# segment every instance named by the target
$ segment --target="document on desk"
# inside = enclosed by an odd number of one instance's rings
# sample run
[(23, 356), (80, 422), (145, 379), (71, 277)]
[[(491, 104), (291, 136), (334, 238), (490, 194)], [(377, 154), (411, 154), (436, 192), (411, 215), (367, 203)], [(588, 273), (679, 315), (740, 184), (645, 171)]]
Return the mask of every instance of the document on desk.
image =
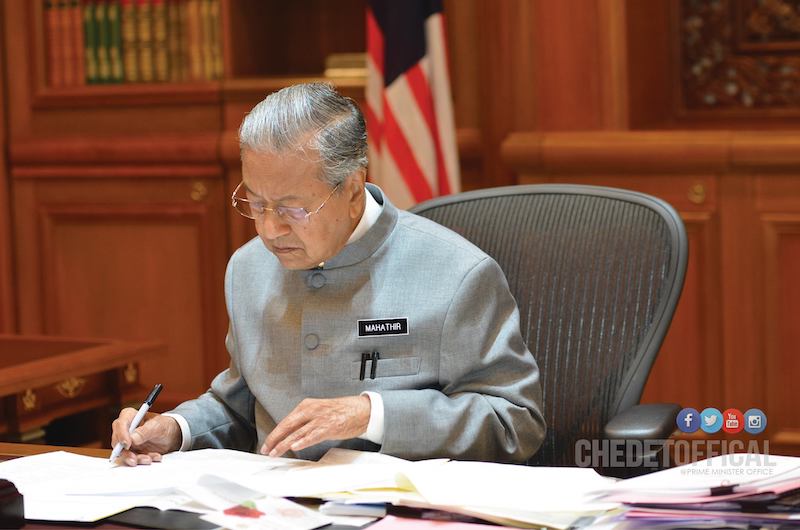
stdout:
[(671, 497), (679, 498), (684, 502), (688, 499), (747, 492), (752, 493), (763, 491), (779, 491), (800, 486), (800, 458), (775, 455), (743, 454), (723, 455), (625, 480), (601, 489), (597, 493), (607, 495), (624, 502), (632, 502), (627, 499), (645, 499), (645, 503), (659, 498), (661, 502), (670, 501)]
[[(172, 453), (164, 456), (163, 461), (149, 466), (110, 466), (106, 459), (83, 456), (61, 451), (20, 458), (0, 463), (0, 478), (11, 480), (24, 496), (26, 518), (32, 519), (92, 522), (136, 506), (152, 506), (161, 509), (179, 508), (202, 512), (211, 512), (218, 506), (205, 506), (202, 502), (216, 497), (200, 494), (202, 486), (197, 484), (202, 476), (215, 473), (233, 480), (256, 472), (301, 466), (307, 462), (283, 458), (277, 459), (237, 451), (221, 450), (199, 450), (183, 453)], [(218, 499), (219, 504), (231, 501)], [(201, 496), (200, 505), (191, 506), (198, 501)]]
[(516, 522), (532, 524), (542, 524), (556, 528), (565, 528), (582, 513), (599, 513), (617, 507), (618, 503), (598, 502), (588, 493), (596, 489), (610, 486), (616, 480), (601, 476), (591, 469), (542, 467), (475, 462), (450, 461), (439, 469), (421, 467), (408, 469), (407, 478), (421, 496), (432, 505), (471, 515), (480, 516), (505, 524)]
[(533, 467), (485, 463), (436, 460), (413, 462), (378, 454), (334, 449), (318, 462), (276, 458), (230, 450), (206, 449), (165, 455), (160, 463), (138, 467), (110, 466), (106, 460), (63, 452), (47, 453), (0, 463), (0, 478), (7, 478), (16, 484), (25, 497), (26, 517), (47, 520), (93, 521), (135, 506), (154, 506), (161, 509), (176, 508), (217, 515), (232, 505), (267, 502), (270, 497), (302, 496), (370, 502), (388, 502), (398, 505), (439, 508), (488, 518), (505, 524), (520, 522), (566, 528), (578, 515), (617, 507), (617, 503), (598, 503), (587, 497), (585, 491), (607, 489), (613, 481), (598, 475), (590, 469)]
[(90, 498), (70, 499), (63, 494), (70, 484), (78, 480), (91, 481), (92, 477), (101, 476), (108, 471), (108, 462), (104, 459), (88, 457), (60, 451), (15, 459), (0, 463), (0, 476), (13, 482), (19, 491), (23, 494), (25, 515), (27, 519), (74, 521), (83, 522), (92, 522), (125, 510), (150, 500), (150, 496), (130, 497), (115, 497), (97, 496)]

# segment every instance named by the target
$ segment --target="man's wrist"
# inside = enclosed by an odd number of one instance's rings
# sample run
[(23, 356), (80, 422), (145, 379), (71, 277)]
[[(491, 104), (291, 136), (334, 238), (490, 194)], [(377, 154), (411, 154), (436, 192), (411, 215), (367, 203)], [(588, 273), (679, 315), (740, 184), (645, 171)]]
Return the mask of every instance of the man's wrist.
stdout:
[(359, 438), (368, 440), (379, 445), (383, 445), (384, 429), (384, 409), (382, 397), (379, 393), (369, 391), (365, 391), (360, 395), (367, 397), (370, 401), (370, 412), (369, 421), (366, 430)]
[[(170, 424), (169, 430), (170, 428), (169, 436), (171, 446), (170, 447), (170, 451), (184, 451), (188, 450), (191, 442), (191, 432), (188, 423), (184, 417), (178, 414), (172, 413), (165, 413), (161, 415), (173, 420)], [(173, 428), (176, 430), (173, 432)]]

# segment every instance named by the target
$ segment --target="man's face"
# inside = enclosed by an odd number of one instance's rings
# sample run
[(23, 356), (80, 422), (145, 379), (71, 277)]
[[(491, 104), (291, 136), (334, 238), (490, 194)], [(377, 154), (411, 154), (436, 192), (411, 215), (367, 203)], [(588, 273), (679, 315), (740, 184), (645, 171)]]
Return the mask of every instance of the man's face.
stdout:
[(331, 196), (332, 188), (318, 178), (320, 171), (318, 163), (308, 159), (300, 153), (273, 154), (246, 150), (242, 154), (242, 174), (247, 198), (271, 208), (280, 206), (304, 208), (312, 213), (330, 196), (322, 209), (302, 223), (293, 223), (269, 210), (255, 219), (256, 229), (263, 243), (280, 261), (283, 267), (294, 270), (309, 269), (334, 256), (343, 248), (363, 212), (363, 175), (357, 173), (348, 177)]

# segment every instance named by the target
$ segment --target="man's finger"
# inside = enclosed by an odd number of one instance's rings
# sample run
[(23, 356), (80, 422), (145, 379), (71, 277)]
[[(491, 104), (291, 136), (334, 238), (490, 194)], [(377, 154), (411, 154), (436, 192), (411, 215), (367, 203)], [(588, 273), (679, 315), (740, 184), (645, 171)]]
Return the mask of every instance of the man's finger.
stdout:
[(305, 410), (296, 408), (277, 425), (268, 436), (265, 442), (265, 452), (269, 453), (282, 441), (291, 434), (300, 428), (313, 418), (309, 418)]
[(137, 455), (133, 451), (127, 450), (123, 450), (118, 458), (124, 464), (131, 467), (135, 467), (138, 463)]
[(152, 463), (152, 459), (150, 455), (148, 454), (139, 454), (135, 456), (137, 457), (137, 460), (139, 465), (149, 465)]
[(111, 446), (114, 447), (121, 440), (127, 448), (130, 444), (130, 437), (128, 433), (129, 427), (132, 420), (137, 410), (130, 408), (125, 408), (120, 413), (119, 417), (112, 422), (112, 433)]
[(313, 422), (309, 422), (287, 436), (269, 451), (269, 456), (273, 457), (280, 456), (286, 453), (298, 439), (302, 438), (314, 428)]
[(290, 445), (290, 449), (293, 451), (298, 451), (317, 444), (323, 441), (325, 436), (327, 433), (327, 429), (319, 428), (309, 428), (306, 432), (296, 438)]

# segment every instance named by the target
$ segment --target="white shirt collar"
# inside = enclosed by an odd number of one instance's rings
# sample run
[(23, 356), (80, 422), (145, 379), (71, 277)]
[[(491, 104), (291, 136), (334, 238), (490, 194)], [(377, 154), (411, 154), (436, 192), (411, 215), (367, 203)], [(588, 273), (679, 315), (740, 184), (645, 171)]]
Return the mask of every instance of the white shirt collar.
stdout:
[(378, 204), (368, 189), (365, 188), (364, 192), (365, 196), (365, 208), (361, 218), (348, 240), (346, 244), (353, 243), (363, 236), (375, 223), (382, 212), (383, 206)]

